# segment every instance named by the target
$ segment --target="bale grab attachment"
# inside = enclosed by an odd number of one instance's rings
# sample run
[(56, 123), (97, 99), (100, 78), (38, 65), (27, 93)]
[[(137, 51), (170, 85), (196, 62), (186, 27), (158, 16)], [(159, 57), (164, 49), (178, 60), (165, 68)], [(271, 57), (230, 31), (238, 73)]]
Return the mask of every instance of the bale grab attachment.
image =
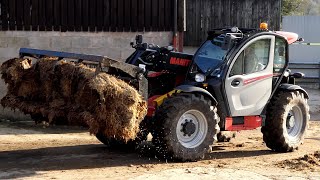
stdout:
[(130, 76), (130, 78), (137, 80), (139, 85), (138, 90), (141, 95), (147, 100), (148, 98), (148, 83), (147, 79), (143, 76), (144, 71), (142, 68), (106, 57), (107, 56), (94, 55), (63, 52), (46, 50), (26, 48), (21, 48), (19, 52), (20, 58), (31, 57), (38, 59), (48, 57), (55, 57), (59, 60), (66, 59), (72, 59), (77, 61), (77, 63), (80, 63), (92, 65), (97, 64), (96, 69), (96, 73), (102, 72), (111, 73), (111, 75), (115, 71), (120, 71)]

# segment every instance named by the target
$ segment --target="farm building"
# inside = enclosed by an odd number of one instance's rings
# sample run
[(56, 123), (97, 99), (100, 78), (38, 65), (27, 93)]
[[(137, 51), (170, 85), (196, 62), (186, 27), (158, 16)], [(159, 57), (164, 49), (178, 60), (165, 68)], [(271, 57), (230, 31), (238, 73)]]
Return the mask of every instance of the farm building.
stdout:
[[(245, 0), (241, 1), (233, 0), (90, 0), (3, 0), (1, 2), (1, 37), (12, 37), (16, 40), (9, 40), (6, 46), (12, 49), (6, 49), (5, 53), (1, 53), (0, 58), (11, 57), (15, 55), (17, 48), (24, 46), (49, 49), (78, 51), (92, 53), (102, 53), (115, 58), (119, 58), (123, 59), (127, 57), (128, 43), (137, 33), (145, 33), (149, 41), (155, 42), (165, 45), (172, 43), (172, 31), (184, 32), (184, 44), (190, 46), (198, 46), (205, 39), (207, 31), (214, 28), (229, 26), (235, 26), (251, 28), (258, 27), (260, 22), (268, 22), (271, 29), (279, 29), (281, 18), (281, 0), (275, 0), (266, 1), (262, 0)], [(121, 45), (118, 49), (116, 45)]]
[(269, 29), (276, 30), (280, 30), (281, 16), (281, 0), (211, 0), (186, 0), (186, 31), (184, 34), (184, 45), (191, 46), (199, 46), (201, 42), (205, 39), (207, 35), (207, 31), (216, 28), (235, 26), (246, 28), (258, 28), (261, 22), (267, 22), (269, 25)]
[[(279, 29), (280, 25), (281, 0), (244, 0), (240, 1), (234, 0), (2, 0), (0, 3), (1, 7), (0, 12), (0, 18), (1, 22), (0, 27), (0, 63), (10, 58), (18, 56), (19, 47), (25, 47), (93, 54), (105, 55), (115, 59), (125, 60), (133, 51), (129, 44), (134, 38), (136, 34), (143, 34), (146, 42), (162, 45), (174, 44), (181, 50), (183, 45), (194, 46), (198, 46), (206, 37), (206, 33), (209, 29), (225, 26), (257, 27), (261, 21), (268, 22), (271, 28), (275, 29)], [(5, 94), (5, 86), (2, 80), (0, 82), (0, 98)], [(12, 114), (9, 110), (0, 110), (0, 115), (8, 116)]]

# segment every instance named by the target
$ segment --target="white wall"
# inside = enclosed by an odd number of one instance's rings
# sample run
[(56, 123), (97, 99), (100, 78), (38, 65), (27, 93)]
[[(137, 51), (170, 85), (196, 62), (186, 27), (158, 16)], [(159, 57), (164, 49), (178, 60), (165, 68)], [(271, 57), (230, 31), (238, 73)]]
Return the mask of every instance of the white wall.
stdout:
[(125, 59), (134, 50), (129, 46), (130, 41), (134, 41), (135, 35), (140, 34), (144, 34), (144, 41), (161, 45), (168, 45), (172, 40), (172, 32), (149, 32), (145, 33), (137, 32), (101, 32), (97, 33), (83, 32), (55, 32), (19, 31), (0, 31), (0, 63), (9, 58), (17, 57), (19, 48), (24, 47), (36, 48), (81, 53), (89, 53), (109, 56), (110, 58), (121, 59)]

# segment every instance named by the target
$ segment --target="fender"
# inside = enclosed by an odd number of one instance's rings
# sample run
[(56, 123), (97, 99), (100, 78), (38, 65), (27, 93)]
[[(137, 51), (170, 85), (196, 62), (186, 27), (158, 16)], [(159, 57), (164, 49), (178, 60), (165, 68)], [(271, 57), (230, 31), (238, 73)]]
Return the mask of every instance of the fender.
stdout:
[(284, 83), (286, 84), (281, 84), (278, 88), (278, 90), (288, 91), (290, 92), (295, 91), (299, 91), (303, 93), (308, 100), (309, 98), (309, 96), (306, 90), (299, 86), (298, 85), (288, 84)]
[(189, 93), (196, 92), (206, 95), (209, 97), (215, 107), (218, 103), (217, 100), (213, 97), (211, 93), (210, 93), (206, 90), (202, 88), (197, 87), (192, 85), (181, 85), (177, 87), (176, 86), (175, 90), (179, 90), (180, 91)]

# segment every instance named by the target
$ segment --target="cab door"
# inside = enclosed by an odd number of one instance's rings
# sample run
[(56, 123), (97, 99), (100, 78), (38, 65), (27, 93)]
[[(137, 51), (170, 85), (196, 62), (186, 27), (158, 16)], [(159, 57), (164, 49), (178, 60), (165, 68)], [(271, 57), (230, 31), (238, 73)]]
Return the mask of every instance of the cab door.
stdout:
[(232, 117), (241, 116), (245, 116), (260, 115), (268, 100), (272, 92), (273, 65), (274, 57), (274, 51), (275, 37), (271, 35), (263, 35), (253, 39), (245, 44), (236, 55), (233, 59), (227, 73), (225, 81), (225, 89), (230, 110)]

